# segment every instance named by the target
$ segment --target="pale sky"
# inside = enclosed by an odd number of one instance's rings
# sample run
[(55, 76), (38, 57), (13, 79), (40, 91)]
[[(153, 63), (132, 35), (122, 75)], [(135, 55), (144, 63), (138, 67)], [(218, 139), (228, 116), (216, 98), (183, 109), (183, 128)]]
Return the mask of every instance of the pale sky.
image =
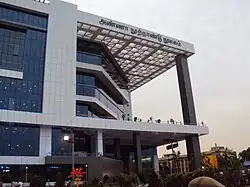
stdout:
[[(202, 151), (207, 150), (216, 143), (219, 145), (223, 145), (235, 150), (240, 151), (250, 146), (249, 134), (250, 130), (250, 38), (250, 0), (244, 0), (161, 0), (72, 0), (67, 1), (79, 5), (78, 9), (136, 26), (193, 43), (195, 46), (196, 54), (189, 58), (189, 66), (191, 75), (197, 118), (199, 121), (203, 121), (209, 126), (210, 134), (201, 138), (201, 147)], [(147, 119), (151, 116), (167, 120), (171, 117), (177, 120), (182, 120), (181, 106), (176, 71), (175, 67), (133, 92), (132, 96), (133, 106), (133, 115)], [(185, 153), (185, 145), (183, 142), (180, 147), (181, 152)], [(159, 150), (160, 155), (166, 152), (164, 147), (160, 147)]]

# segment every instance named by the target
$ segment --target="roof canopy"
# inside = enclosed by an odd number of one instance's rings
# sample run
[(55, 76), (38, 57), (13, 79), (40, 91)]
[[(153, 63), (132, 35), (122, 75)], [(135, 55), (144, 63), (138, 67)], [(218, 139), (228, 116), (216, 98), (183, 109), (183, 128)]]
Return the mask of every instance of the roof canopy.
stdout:
[(77, 24), (77, 36), (83, 38), (93, 40), (104, 43), (109, 49), (128, 78), (129, 82), (129, 91), (132, 91), (136, 89), (169, 69), (175, 65), (175, 56), (178, 54), (184, 54), (190, 57), (194, 52), (194, 47), (192, 44), (169, 37), (122, 23), (87, 13), (83, 12), (80, 12), (79, 21)]

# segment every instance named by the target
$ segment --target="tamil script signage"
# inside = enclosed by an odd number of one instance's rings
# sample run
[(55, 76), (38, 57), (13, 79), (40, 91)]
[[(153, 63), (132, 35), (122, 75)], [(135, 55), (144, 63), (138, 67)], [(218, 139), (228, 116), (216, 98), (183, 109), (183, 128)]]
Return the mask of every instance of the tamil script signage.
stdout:
[(122, 23), (117, 23), (111, 20), (101, 19), (99, 22), (100, 25), (106, 25), (104, 26), (115, 28), (119, 30), (129, 32), (131, 35), (141, 37), (147, 39), (158, 41), (159, 43), (168, 44), (177, 45), (175, 46), (181, 47), (181, 42), (178, 40), (168, 38), (159, 34), (154, 33), (147, 31), (145, 31), (141, 29), (130, 27), (129, 27), (126, 25), (120, 24)]

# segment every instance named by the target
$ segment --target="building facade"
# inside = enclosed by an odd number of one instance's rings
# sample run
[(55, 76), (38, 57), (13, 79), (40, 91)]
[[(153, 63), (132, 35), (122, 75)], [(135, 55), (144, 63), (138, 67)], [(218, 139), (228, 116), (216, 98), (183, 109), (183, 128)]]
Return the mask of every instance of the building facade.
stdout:
[(189, 161), (187, 155), (179, 155), (178, 157), (174, 157), (173, 154), (169, 154), (165, 155), (161, 158), (159, 158), (159, 162), (161, 170), (166, 172), (169, 173), (185, 173), (189, 172)]
[[(159, 158), (159, 161), (160, 167), (162, 171), (166, 171), (170, 173), (185, 173), (190, 171), (189, 166), (191, 165), (189, 164), (190, 160), (188, 159), (188, 155), (179, 155), (175, 157), (174, 156), (173, 154), (166, 154), (161, 158)], [(203, 167), (211, 167), (218, 168), (218, 162), (219, 157), (225, 155), (225, 154), (230, 157), (231, 156), (235, 156), (237, 155), (236, 152), (223, 146), (218, 146), (216, 143), (215, 146), (211, 147), (210, 150), (206, 151), (201, 153), (202, 157), (203, 157), (202, 160)]]
[[(26, 170), (30, 173), (42, 172), (49, 175), (57, 169), (71, 170), (72, 144), (62, 139), (66, 134), (74, 137), (74, 161), (76, 167), (84, 167), (88, 174), (89, 179), (107, 174), (112, 175), (122, 171), (131, 171), (133, 167), (138, 172), (142, 170), (143, 156), (151, 161), (151, 166), (157, 170), (158, 166), (156, 147), (173, 141), (186, 140), (189, 158), (193, 160), (191, 168), (200, 167), (200, 156), (199, 135), (208, 134), (208, 128), (197, 124), (188, 67), (187, 58), (194, 54), (194, 46), (189, 43), (102, 17), (79, 11), (75, 5), (58, 0), (0, 0), (0, 158), (1, 172), (10, 172), (20, 178), (20, 172)], [(183, 125), (165, 123), (160, 121), (154, 124), (134, 119), (132, 115), (131, 100), (131, 92), (176, 65), (184, 120)]]

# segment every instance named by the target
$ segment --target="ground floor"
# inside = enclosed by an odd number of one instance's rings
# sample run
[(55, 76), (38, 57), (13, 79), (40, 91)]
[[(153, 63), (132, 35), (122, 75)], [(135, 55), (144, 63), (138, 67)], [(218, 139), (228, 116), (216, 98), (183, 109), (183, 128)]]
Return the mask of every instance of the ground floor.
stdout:
[(105, 175), (117, 175), (122, 172), (139, 172), (145, 170), (153, 169), (158, 170), (157, 146), (154, 142), (147, 139), (146, 134), (143, 134), (143, 139), (140, 132), (126, 131), (111, 131), (99, 129), (76, 128), (49, 126), (42, 126), (27, 124), (0, 122), (0, 175), (4, 181), (13, 180), (20, 180), (24, 181), (29, 180), (29, 176), (36, 175), (40, 175), (45, 176), (47, 180), (54, 181), (57, 173), (61, 172), (66, 180), (70, 173), (72, 166), (72, 162), (76, 168), (82, 168), (86, 173), (85, 180), (91, 180), (96, 177), (101, 177)]
[[(25, 176), (23, 175), (40, 173), (47, 177), (48, 180), (53, 180), (58, 170), (63, 172), (65, 177), (69, 174), (69, 170), (72, 166), (72, 162), (76, 166), (87, 170), (87, 179), (91, 180), (96, 177), (101, 177), (105, 175), (116, 175), (122, 172), (133, 172), (137, 173), (146, 170), (154, 169), (155, 171), (159, 171), (159, 166), (157, 154), (157, 146), (168, 144), (186, 139), (187, 145), (187, 151), (193, 168), (199, 167), (200, 161), (199, 140), (197, 134), (192, 133), (204, 128), (202, 127), (183, 125), (155, 124), (147, 124), (141, 123), (142, 126), (147, 125), (144, 130), (139, 130), (130, 124), (138, 124), (135, 122), (127, 122), (123, 125), (130, 125), (130, 130), (119, 130), (113, 126), (108, 128), (91, 128), (92, 126), (83, 128), (70, 126), (43, 125), (5, 122), (0, 122), (0, 164), (1, 172), (8, 175), (12, 172), (16, 179)], [(159, 131), (149, 131), (150, 125), (159, 126)], [(118, 125), (124, 121), (112, 120), (106, 122), (114, 122)], [(163, 131), (164, 126), (169, 126)], [(49, 174), (51, 170), (54, 175)]]
[[(29, 164), (22, 165), (0, 164), (0, 177), (3, 182), (7, 183), (13, 181), (29, 181), (36, 175), (43, 176), (47, 182), (56, 181), (59, 172), (65, 180), (69, 180), (69, 177), (72, 170), (72, 156), (49, 156), (44, 159), (46, 164), (42, 165), (27, 165)], [(75, 162), (74, 166), (77, 170), (81, 168), (84, 173), (82, 179), (90, 182), (95, 178), (101, 178), (105, 176), (115, 176), (121, 173), (126, 172), (135, 172), (135, 162), (132, 156), (129, 157), (128, 164), (127, 166), (123, 165), (125, 164), (124, 160), (114, 159), (106, 157), (82, 157), (76, 156), (74, 162)], [(149, 171), (153, 168), (157, 170), (158, 160), (155, 156), (151, 157), (145, 157), (145, 156), (141, 159), (142, 165), (142, 171)]]

